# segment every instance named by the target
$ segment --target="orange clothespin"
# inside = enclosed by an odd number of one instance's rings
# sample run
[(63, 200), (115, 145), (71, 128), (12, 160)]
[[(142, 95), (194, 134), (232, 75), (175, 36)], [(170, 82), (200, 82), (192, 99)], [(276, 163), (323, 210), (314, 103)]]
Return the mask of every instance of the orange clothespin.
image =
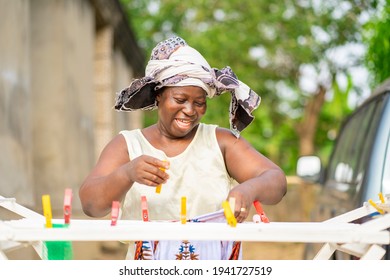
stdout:
[(237, 223), (237, 221), (230, 207), (230, 205), (228, 201), (223, 201), (222, 206), (223, 207), (225, 216), (228, 224), (233, 227), (236, 227)]
[(141, 200), (142, 216), (144, 222), (150, 221), (149, 220), (148, 214), (148, 210), (146, 196), (141, 196)]
[(181, 199), (181, 208), (180, 219), (182, 224), (185, 224), (186, 222), (187, 211), (186, 206), (186, 197), (183, 196)]
[[(162, 184), (161, 184), (157, 186), (155, 190), (156, 193), (160, 193), (161, 192)], [(167, 170), (164, 168), (160, 167), (159, 169), (165, 172)], [(164, 161), (166, 161), (165, 159)]]
[(260, 202), (258, 201), (254, 201), (253, 204), (255, 208), (257, 213), (260, 217), (260, 221), (265, 223), (269, 223), (269, 220), (267, 216), (266, 216), (264, 211), (262, 207)]
[(120, 205), (119, 201), (114, 201), (112, 202), (111, 219), (111, 226), (115, 226), (117, 223), (118, 218), (119, 214), (119, 209)]
[(66, 190), (65, 188), (64, 203), (64, 220), (65, 224), (70, 224), (71, 211), (72, 195), (72, 189), (68, 188)]

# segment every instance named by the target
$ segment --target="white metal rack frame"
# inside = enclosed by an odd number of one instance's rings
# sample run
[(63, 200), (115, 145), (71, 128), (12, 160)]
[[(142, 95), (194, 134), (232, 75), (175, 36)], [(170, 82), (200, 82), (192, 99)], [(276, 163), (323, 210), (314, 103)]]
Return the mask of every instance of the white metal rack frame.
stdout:
[[(367, 203), (361, 207), (329, 220), (322, 222), (281, 222), (259, 223), (245, 222), (232, 227), (225, 223), (187, 223), (159, 221), (153, 222), (148, 222), (128, 220), (119, 220), (115, 226), (111, 226), (109, 220), (79, 219), (72, 219), (68, 228), (44, 228), (45, 217), (20, 205), (13, 199), (0, 196), (0, 206), (23, 217), (17, 220), (0, 220), (0, 259), (7, 259), (6, 252), (19, 246), (32, 245), (41, 258), (42, 241), (115, 241), (148, 240), (232, 240), (260, 242), (286, 242), (319, 243), (324, 244), (314, 259), (329, 259), (337, 249), (362, 259), (381, 259), (386, 252), (381, 246), (390, 244), (390, 232), (386, 229), (390, 228), (390, 213), (386, 213), (362, 224), (355, 224), (350, 222), (374, 213), (376, 209)], [(53, 223), (63, 224), (63, 220), (53, 219)]]

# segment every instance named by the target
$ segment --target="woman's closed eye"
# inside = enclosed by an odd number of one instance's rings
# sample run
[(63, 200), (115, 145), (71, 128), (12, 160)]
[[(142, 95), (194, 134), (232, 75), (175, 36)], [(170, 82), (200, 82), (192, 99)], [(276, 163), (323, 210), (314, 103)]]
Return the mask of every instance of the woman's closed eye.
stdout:
[(175, 101), (179, 104), (183, 104), (187, 101), (184, 99), (174, 98)]
[(206, 105), (206, 102), (195, 102), (195, 105), (199, 107), (202, 107)]

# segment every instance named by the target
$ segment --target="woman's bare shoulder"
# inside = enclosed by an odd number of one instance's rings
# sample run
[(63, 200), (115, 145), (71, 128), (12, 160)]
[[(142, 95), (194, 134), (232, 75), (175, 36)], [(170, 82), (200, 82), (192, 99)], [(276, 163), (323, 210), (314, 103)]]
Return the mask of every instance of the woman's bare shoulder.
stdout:
[(241, 141), (248, 142), (243, 138), (241, 136), (237, 137), (228, 129), (227, 128), (217, 127), (216, 130), (216, 136), (219, 143), (234, 143), (241, 142)]
[(128, 156), (127, 144), (125, 138), (122, 134), (118, 134), (106, 145), (102, 152), (101, 157), (111, 157), (113, 156), (123, 158), (129, 157)]
[(241, 149), (245, 147), (248, 148), (250, 145), (245, 139), (241, 137), (241, 136), (237, 138), (229, 129), (217, 127), (216, 131), (216, 135), (218, 143), (223, 154), (227, 151), (233, 149), (231, 148), (237, 149)]

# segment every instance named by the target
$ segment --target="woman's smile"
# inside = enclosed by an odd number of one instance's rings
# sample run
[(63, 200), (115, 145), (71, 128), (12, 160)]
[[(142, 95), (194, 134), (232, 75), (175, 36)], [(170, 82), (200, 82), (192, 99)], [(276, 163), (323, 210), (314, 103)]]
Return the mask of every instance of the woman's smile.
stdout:
[(187, 119), (182, 119), (176, 118), (175, 121), (178, 127), (184, 129), (190, 129), (192, 124), (192, 121)]

